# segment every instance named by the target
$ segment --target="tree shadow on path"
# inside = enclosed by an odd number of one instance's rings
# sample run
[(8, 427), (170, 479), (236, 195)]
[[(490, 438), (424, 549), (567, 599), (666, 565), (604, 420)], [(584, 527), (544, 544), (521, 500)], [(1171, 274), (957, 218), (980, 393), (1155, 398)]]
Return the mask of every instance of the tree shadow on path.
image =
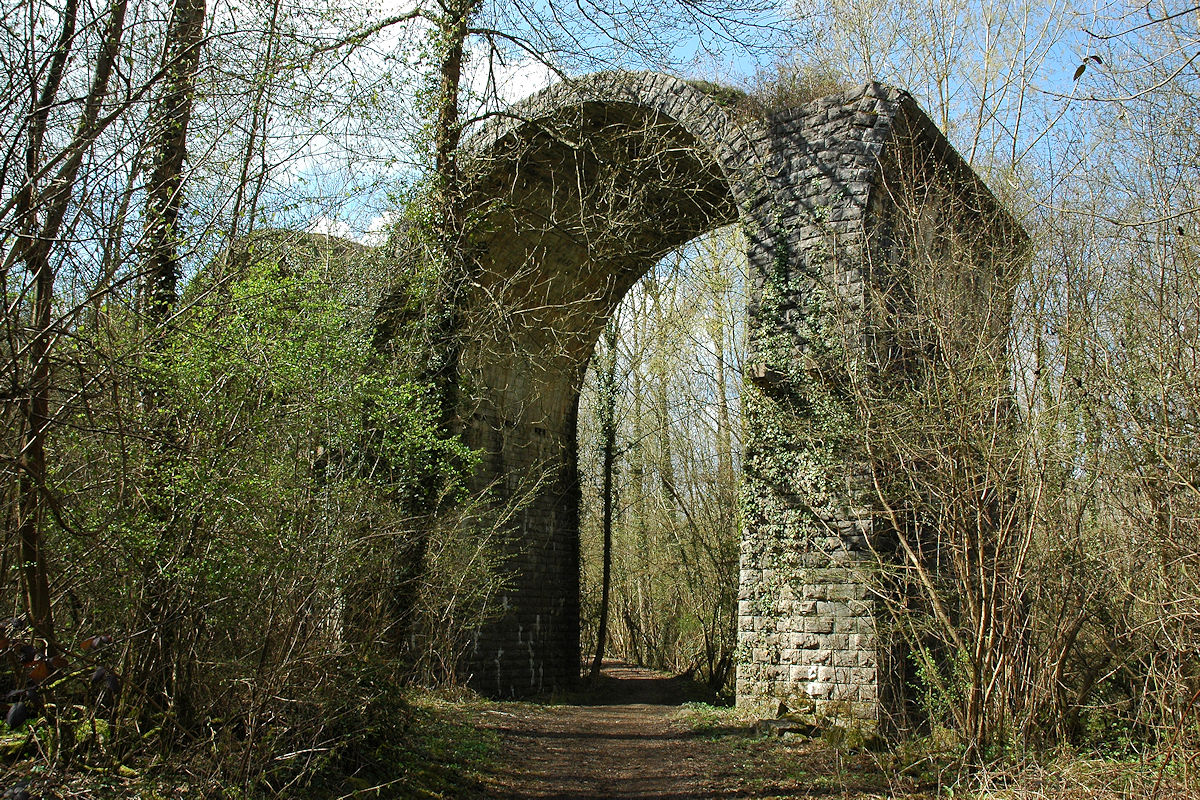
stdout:
[(716, 694), (704, 685), (684, 676), (673, 676), (615, 661), (606, 661), (603, 671), (596, 681), (587, 686), (587, 678), (583, 679), (585, 686), (576, 694), (570, 695), (572, 704), (590, 706), (627, 705), (645, 705), (678, 706), (688, 702), (701, 702), (717, 705), (722, 703)]

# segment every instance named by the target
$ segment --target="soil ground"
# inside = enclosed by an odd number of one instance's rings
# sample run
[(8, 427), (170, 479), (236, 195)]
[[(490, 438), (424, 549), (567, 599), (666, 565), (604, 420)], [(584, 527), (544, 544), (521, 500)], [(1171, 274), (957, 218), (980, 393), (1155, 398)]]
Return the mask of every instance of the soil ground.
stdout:
[[(894, 796), (873, 754), (843, 752), (821, 739), (759, 736), (753, 733), (752, 720), (739, 718), (733, 710), (716, 708), (701, 701), (713, 699), (692, 683), (648, 670), (615, 663), (607, 665), (600, 682), (586, 693), (557, 701), (499, 703), (482, 712), (481, 726), (499, 737), (499, 757), (483, 777), (482, 797), (509, 800), (545, 798), (568, 800), (671, 800), (796, 797), (881, 798)], [(906, 786), (905, 797), (921, 797), (918, 787)]]

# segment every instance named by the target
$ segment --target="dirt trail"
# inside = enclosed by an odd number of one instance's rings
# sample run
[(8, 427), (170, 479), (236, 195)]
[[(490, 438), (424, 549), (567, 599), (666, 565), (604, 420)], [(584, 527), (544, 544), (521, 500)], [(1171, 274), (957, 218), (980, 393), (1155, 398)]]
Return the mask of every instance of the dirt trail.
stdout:
[(510, 704), (503, 710), (486, 712), (483, 724), (499, 733), (503, 742), (499, 770), (491, 777), (488, 796), (500, 798), (614, 798), (681, 798), (745, 796), (725, 791), (734, 769), (713, 759), (713, 747), (678, 724), (678, 706), (689, 699), (685, 684), (650, 671), (622, 665), (607, 666), (602, 686), (579, 705)]
[(617, 664), (607, 667), (601, 685), (575, 705), (542, 705), (531, 703), (508, 703), (485, 713), (481, 724), (501, 736), (500, 762), (485, 779), (484, 797), (509, 799), (559, 798), (563, 800), (683, 800), (781, 797), (880, 796), (845, 791), (860, 781), (843, 771), (838, 781), (829, 774), (830, 750), (818, 741), (784, 745), (781, 741), (749, 736), (744, 726), (698, 733), (681, 720), (679, 704), (698, 698), (691, 684), (647, 670)]

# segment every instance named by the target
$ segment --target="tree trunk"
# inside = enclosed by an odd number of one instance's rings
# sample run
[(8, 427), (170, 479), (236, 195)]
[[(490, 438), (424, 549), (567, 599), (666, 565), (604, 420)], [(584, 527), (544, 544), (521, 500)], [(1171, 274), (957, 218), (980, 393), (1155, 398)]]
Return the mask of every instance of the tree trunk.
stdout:
[(469, 22), (478, 5), (478, 0), (458, 0), (443, 4), (443, 14), (439, 26), (445, 48), (440, 68), (439, 98), (435, 126), (435, 167), (437, 186), (435, 229), (439, 277), (438, 295), (435, 299), (435, 318), (431, 326), (430, 339), (433, 362), (430, 376), (438, 395), (441, 428), (444, 435), (457, 434), (458, 396), (458, 362), (460, 354), (461, 303), (468, 280), (468, 269), (462, 249), (461, 189), (457, 153), (461, 138), (461, 124), (459, 108), (464, 52)]
[(610, 319), (605, 334), (606, 361), (601, 383), (601, 434), (603, 438), (602, 493), (602, 579), (600, 612), (597, 634), (597, 642), (589, 678), (594, 681), (599, 678), (606, 644), (610, 599), (612, 550), (612, 532), (614, 504), (614, 468), (616, 452), (616, 393), (617, 333), (615, 321)]
[[(52, 308), (53, 278), (47, 260), (33, 266), (35, 285), (32, 327), (36, 334), (31, 346), (32, 373), (29, 406), (26, 411), (26, 429), (21, 445), (18, 524), (26, 608), (35, 631), (48, 640), (53, 640), (53, 622), (46, 565), (42, 545), (41, 487), (45, 479), (44, 441), (49, 422), (48, 404), (49, 374), (48, 353)], [(37, 173), (48, 115), (56, 97), (70, 52), (77, 18), (78, 1), (71, 0), (64, 10), (62, 27), (48, 74), (33, 111), (27, 140), (25, 166), (26, 182), (17, 198), (16, 215), (23, 234), (14, 251), (34, 246), (38, 235), (35, 209), (37, 192), (33, 177)]]
[(195, 93), (195, 81), (200, 55), (206, 11), (205, 0), (175, 0), (165, 46), (166, 60), (163, 90), (150, 122), (151, 170), (147, 186), (145, 245), (146, 250), (144, 309), (149, 325), (161, 327), (176, 304), (179, 270), (179, 241), (178, 218), (182, 203), (183, 167), (186, 156), (186, 142)]
[[(151, 349), (161, 350), (166, 344), (168, 322), (177, 302), (177, 286), (180, 270), (178, 220), (183, 201), (184, 165), (206, 14), (205, 0), (175, 0), (166, 34), (162, 91), (149, 119), (149, 171), (145, 209), (144, 258), (140, 289)], [(170, 721), (186, 727), (189, 723), (191, 706), (186, 685), (191, 668), (178, 641), (185, 632), (199, 628), (194, 611), (180, 596), (178, 585), (160, 575), (156, 565), (152, 565), (143, 602), (148, 625), (158, 647), (146, 648), (143, 666), (147, 696), (159, 695), (165, 708), (175, 709)], [(194, 546), (189, 534), (171, 535), (176, 505), (172, 462), (177, 459), (178, 421), (171, 409), (163, 409), (161, 388), (151, 385), (142, 389), (153, 445), (147, 476), (149, 513), (156, 527), (162, 544), (179, 548), (175, 555), (189, 556)]]
[[(53, 621), (43, 532), (47, 470), (45, 448), (51, 423), (49, 407), (51, 386), (50, 356), (55, 336), (53, 324), (54, 275), (51, 254), (53, 244), (61, 231), (84, 154), (96, 135), (96, 124), (103, 99), (107, 96), (109, 82), (123, 35), (127, 0), (118, 0), (110, 14), (91, 85), (68, 155), (44, 197), (38, 197), (32, 179), (37, 170), (46, 116), (58, 89), (73, 34), (77, 7), (73, 2), (64, 12), (64, 28), (30, 128), (30, 138), (26, 153), (27, 181), (23, 203), (25, 210), (23, 227), (31, 236), (17, 243), (13, 252), (25, 264), (34, 281), (30, 382), (20, 454), (18, 537), (20, 542), (26, 605), (31, 624), (40, 636), (53, 643)], [(46, 210), (45, 222), (39, 227), (34, 219), (39, 207)]]
[[(438, 407), (438, 436), (448, 438), (460, 434), (458, 381), (461, 350), (461, 309), (470, 271), (463, 252), (462, 192), (458, 164), (462, 127), (459, 108), (463, 61), (470, 20), (479, 7), (479, 0), (443, 0), (437, 24), (442, 50), (434, 125), (434, 163), (436, 187), (432, 258), (436, 261), (438, 282), (426, 331), (428, 362), (423, 378), (432, 386)], [(411, 515), (418, 521), (409, 536), (398, 542), (394, 554), (393, 580), (386, 590), (385, 606), (389, 614), (387, 639), (396, 654), (406, 652), (413, 627), (417, 594), (424, 571), (429, 539), (447, 489), (441, 477), (453, 471), (430, 465), (427, 478), (411, 498)]]
[(727, 381), (724, 320), (722, 307), (716, 310), (716, 321), (712, 328), (714, 347), (717, 412), (717, 435), (718, 475), (719, 489), (724, 495), (734, 484), (732, 450), (732, 438), (729, 401), (727, 393)]

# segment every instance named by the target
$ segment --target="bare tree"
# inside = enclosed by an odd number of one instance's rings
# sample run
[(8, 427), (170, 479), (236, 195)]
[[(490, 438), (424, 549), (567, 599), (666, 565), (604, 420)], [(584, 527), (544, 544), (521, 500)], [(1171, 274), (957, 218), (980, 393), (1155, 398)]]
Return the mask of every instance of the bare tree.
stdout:
[(51, 423), (49, 408), (51, 351), (56, 334), (54, 327), (54, 276), (51, 252), (60, 235), (83, 159), (102, 129), (100, 116), (125, 30), (126, 2), (119, 0), (110, 8), (91, 83), (73, 138), (57, 159), (62, 161), (47, 187), (38, 193), (36, 177), (46, 169), (40, 164), (48, 109), (55, 101), (76, 26), (77, 5), (69, 4), (64, 15), (58, 48), (33, 114), (26, 147), (26, 177), (17, 204), (25, 236), (17, 239), (6, 257), (5, 273), (17, 262), (33, 277), (32, 336), (28, 345), (30, 375), (23, 433), (19, 454), (21, 466), (19, 528), (27, 605), (32, 624), (41, 636), (52, 642), (54, 638), (43, 531), (47, 505), (46, 441)]

